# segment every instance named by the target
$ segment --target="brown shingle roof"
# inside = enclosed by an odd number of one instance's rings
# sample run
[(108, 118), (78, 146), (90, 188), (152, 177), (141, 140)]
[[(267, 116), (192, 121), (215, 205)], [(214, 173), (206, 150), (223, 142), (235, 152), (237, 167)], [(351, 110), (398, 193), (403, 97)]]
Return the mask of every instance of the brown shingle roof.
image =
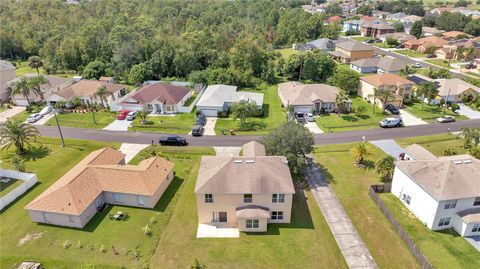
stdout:
[(336, 44), (337, 45), (335, 46), (348, 51), (372, 51), (376, 50), (371, 46), (357, 41), (347, 40), (349, 41), (340, 42)]
[(269, 219), (270, 215), (269, 208), (261, 206), (255, 205), (246, 205), (248, 206), (244, 206), (236, 208), (236, 214), (237, 218), (244, 219)]
[(24, 208), (28, 210), (44, 211), (49, 212), (73, 215), (80, 215), (103, 191), (152, 196), (166, 178), (173, 168), (173, 164), (165, 159), (158, 157), (151, 158), (143, 161), (137, 166), (127, 165), (121, 165), (124, 161), (124, 154), (111, 148), (104, 148), (99, 150), (92, 152), (46, 190)]
[(339, 92), (339, 89), (333, 86), (328, 85), (324, 84), (305, 84), (298, 82), (286, 82), (278, 85), (279, 91), (289, 104), (294, 105), (312, 105), (314, 100), (320, 100), (323, 102), (334, 102)]
[(136, 100), (141, 104), (146, 104), (156, 100), (168, 105), (174, 105), (180, 102), (180, 101), (192, 90), (186, 87), (175, 86), (170, 84), (156, 83), (154, 84), (146, 85), (137, 90), (137, 92), (130, 97)]
[(396, 72), (402, 70), (404, 67), (405, 69), (406, 64), (404, 61), (394, 58), (390, 57), (386, 56), (388, 57), (382, 57), (378, 63), (378, 68), (382, 69), (388, 72)]
[(391, 85), (400, 86), (406, 84), (414, 84), (413, 82), (395, 74), (389, 74), (386, 73), (382, 74), (378, 74), (361, 77), (361, 80), (366, 82), (367, 83), (376, 87), (377, 87), (384, 85)]
[(253, 157), (258, 156), (266, 156), (265, 146), (255, 141), (253, 141), (243, 145), (243, 156)]
[(66, 87), (56, 92), (56, 94), (68, 100), (73, 97), (78, 96), (93, 97), (97, 91), (101, 86), (105, 86), (107, 91), (107, 92), (114, 93), (124, 88), (124, 86), (119, 84), (108, 83), (103, 81), (91, 80), (80, 80), (80, 81), (72, 85)]
[(473, 37), (472, 36), (460, 31), (450, 31), (442, 33), (442, 36), (449, 38), (455, 38), (459, 36), (460, 35), (464, 35), (469, 37)]

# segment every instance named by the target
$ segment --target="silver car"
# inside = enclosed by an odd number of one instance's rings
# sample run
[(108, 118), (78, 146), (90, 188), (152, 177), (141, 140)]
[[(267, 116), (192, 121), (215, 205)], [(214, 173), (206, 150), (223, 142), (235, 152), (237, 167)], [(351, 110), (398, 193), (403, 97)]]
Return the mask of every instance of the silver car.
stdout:
[(383, 128), (386, 128), (399, 127), (403, 126), (403, 122), (401, 117), (394, 117), (396, 118), (390, 117), (392, 118), (386, 118), (379, 122), (379, 126)]
[(136, 117), (137, 112), (136, 111), (132, 111), (128, 113), (126, 117), (126, 120), (129, 121), (133, 121)]
[(306, 113), (305, 116), (306, 120), (310, 122), (314, 122), (315, 121), (314, 117), (312, 113)]
[(436, 119), (439, 123), (441, 123), (455, 122), (455, 117), (451, 116), (443, 116)]
[(43, 117), (40, 113), (34, 113), (36, 114), (32, 114), (28, 116), (27, 121), (29, 123), (34, 123)]

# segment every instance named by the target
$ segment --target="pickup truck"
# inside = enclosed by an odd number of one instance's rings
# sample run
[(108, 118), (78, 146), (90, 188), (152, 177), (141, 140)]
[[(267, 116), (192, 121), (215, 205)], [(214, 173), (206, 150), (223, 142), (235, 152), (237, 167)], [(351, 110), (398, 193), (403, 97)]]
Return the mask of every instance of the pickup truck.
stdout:
[(300, 112), (296, 112), (295, 115), (295, 117), (298, 123), (304, 123), (306, 122), (305, 113)]
[(162, 137), (159, 139), (159, 143), (162, 145), (171, 145), (180, 146), (184, 146), (188, 145), (188, 144), (185, 137), (181, 137), (176, 135), (172, 135), (170, 136)]

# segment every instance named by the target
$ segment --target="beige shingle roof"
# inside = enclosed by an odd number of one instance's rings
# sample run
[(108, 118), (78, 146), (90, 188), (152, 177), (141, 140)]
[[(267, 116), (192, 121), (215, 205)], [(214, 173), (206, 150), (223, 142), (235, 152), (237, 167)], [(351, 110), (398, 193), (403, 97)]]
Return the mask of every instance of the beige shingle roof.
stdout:
[(165, 159), (158, 157), (143, 160), (138, 166), (124, 165), (124, 154), (111, 148), (104, 148), (93, 152), (75, 166), (29, 204), (25, 208), (29, 210), (33, 210), (74, 215), (80, 215), (103, 191), (152, 196), (173, 168), (173, 164)]
[(320, 100), (323, 102), (334, 102), (339, 92), (339, 89), (333, 86), (328, 85), (324, 84), (305, 84), (298, 82), (286, 82), (278, 85), (280, 94), (284, 97), (289, 104), (294, 105), (312, 105), (314, 100)]
[(361, 77), (361, 80), (366, 82), (367, 83), (376, 87), (378, 87), (384, 85), (392, 85), (399, 86), (407, 84), (415, 84), (411, 81), (406, 79), (395, 74), (384, 73), (382, 74), (378, 74)]
[(119, 84), (108, 83), (103, 81), (91, 80), (81, 80), (74, 84), (64, 88), (55, 93), (58, 95), (68, 100), (69, 99), (75, 96), (93, 97), (97, 91), (101, 86), (105, 86), (107, 92), (114, 93), (124, 88), (124, 86)]
[(265, 156), (266, 154), (264, 145), (259, 143), (255, 141), (253, 141), (243, 145), (242, 150), (243, 148), (243, 156), (253, 157), (258, 156)]
[(417, 144), (413, 144), (405, 148), (405, 152), (410, 156), (416, 160), (435, 160), (437, 157), (429, 151), (423, 147)]
[(270, 215), (269, 208), (256, 205), (246, 205), (248, 206), (244, 206), (236, 208), (236, 214), (237, 218), (244, 219), (269, 219)]
[(335, 46), (348, 51), (372, 51), (376, 50), (372, 46), (356, 41), (349, 40), (347, 41), (343, 41), (336, 44), (337, 45)]
[(480, 196), (480, 161), (469, 155), (455, 155), (457, 156), (440, 157), (434, 160), (420, 160), (400, 161), (396, 162), (396, 166), (433, 197), (438, 201), (444, 200), (468, 198)]
[(438, 83), (440, 87), (438, 89), (440, 97), (441, 96), (447, 96), (449, 93), (452, 97), (452, 95), (456, 95), (460, 94), (469, 89), (471, 89), (479, 93), (480, 93), (480, 88), (466, 82), (460, 79), (456, 78), (451, 78), (453, 79), (440, 79), (439, 78)]

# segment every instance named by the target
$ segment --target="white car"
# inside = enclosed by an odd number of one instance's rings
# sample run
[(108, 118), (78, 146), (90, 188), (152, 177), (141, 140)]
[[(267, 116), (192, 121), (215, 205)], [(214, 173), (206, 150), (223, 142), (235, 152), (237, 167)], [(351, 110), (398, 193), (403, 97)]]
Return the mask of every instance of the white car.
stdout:
[(379, 122), (379, 126), (383, 128), (398, 127), (399, 127), (403, 126), (403, 122), (401, 117), (394, 117), (396, 118), (391, 117), (390, 118), (386, 118)]
[(439, 123), (441, 123), (455, 122), (455, 117), (451, 116), (443, 116), (436, 119)]
[(52, 112), (52, 108), (51, 106), (47, 106), (43, 108), (39, 113), (40, 114), (43, 116), (44, 116)]
[(314, 117), (312, 113), (306, 113), (305, 116), (306, 120), (310, 122), (314, 122), (315, 121)]
[(417, 62), (417, 64), (416, 62), (413, 66), (416, 68), (421, 68), (424, 66), (422, 64)]
[(126, 120), (129, 121), (133, 121), (136, 117), (137, 112), (136, 111), (132, 111), (128, 113), (126, 117)]
[(32, 114), (28, 116), (27, 121), (29, 123), (34, 123), (43, 117), (40, 113), (34, 113), (36, 114)]

